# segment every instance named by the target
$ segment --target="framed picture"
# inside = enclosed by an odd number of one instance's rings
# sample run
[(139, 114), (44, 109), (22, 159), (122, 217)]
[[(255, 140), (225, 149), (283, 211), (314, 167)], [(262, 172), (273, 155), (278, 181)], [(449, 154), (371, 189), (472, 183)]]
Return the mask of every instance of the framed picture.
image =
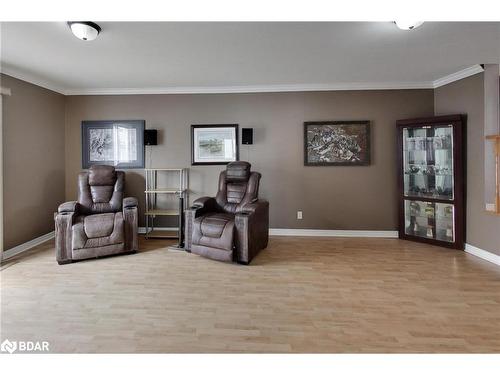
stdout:
[(238, 128), (238, 124), (230, 124), (226, 125), (191, 125), (191, 132), (192, 165), (220, 165), (239, 160)]
[(102, 165), (112, 165), (119, 169), (144, 168), (144, 136), (145, 120), (110, 120), (108, 121), (82, 121), (82, 167), (86, 169), (95, 164)]
[(309, 166), (332, 166), (336, 165), (347, 166), (361, 166), (370, 164), (370, 125), (369, 121), (327, 121), (323, 122), (304, 122), (304, 165)]

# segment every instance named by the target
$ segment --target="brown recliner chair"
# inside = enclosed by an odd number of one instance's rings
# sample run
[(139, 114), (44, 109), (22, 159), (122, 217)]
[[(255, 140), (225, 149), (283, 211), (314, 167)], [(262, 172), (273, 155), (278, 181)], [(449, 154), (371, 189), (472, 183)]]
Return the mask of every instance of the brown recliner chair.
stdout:
[(236, 261), (242, 264), (249, 264), (259, 251), (267, 247), (269, 227), (269, 202), (258, 199), (259, 182), (261, 177), (260, 173), (250, 171), (251, 165), (247, 162), (233, 162), (227, 165), (227, 170), (220, 173), (218, 193), (215, 198), (203, 197), (195, 200), (192, 207), (187, 210), (185, 216), (186, 250), (213, 259), (223, 261)]
[(111, 166), (99, 166), (95, 165), (90, 168), (88, 172), (81, 172), (78, 177), (78, 201), (67, 202), (60, 205), (55, 216), (55, 230), (56, 258), (59, 264), (65, 264), (73, 261), (124, 253), (131, 253), (138, 250), (138, 242), (137, 233), (138, 225), (137, 198), (123, 198), (125, 173), (117, 170)]

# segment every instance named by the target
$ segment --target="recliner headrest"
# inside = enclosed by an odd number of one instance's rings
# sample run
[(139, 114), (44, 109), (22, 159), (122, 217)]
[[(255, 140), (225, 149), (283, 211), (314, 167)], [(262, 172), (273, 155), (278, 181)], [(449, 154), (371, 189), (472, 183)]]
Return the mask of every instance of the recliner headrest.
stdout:
[(235, 161), (237, 162), (232, 162), (227, 165), (226, 172), (226, 180), (230, 182), (244, 182), (248, 181), (250, 174), (251, 164), (247, 162), (243, 161)]
[(116, 174), (114, 166), (100, 165), (92, 165), (89, 170), (89, 185), (95, 186), (99, 186), (114, 185), (116, 181)]

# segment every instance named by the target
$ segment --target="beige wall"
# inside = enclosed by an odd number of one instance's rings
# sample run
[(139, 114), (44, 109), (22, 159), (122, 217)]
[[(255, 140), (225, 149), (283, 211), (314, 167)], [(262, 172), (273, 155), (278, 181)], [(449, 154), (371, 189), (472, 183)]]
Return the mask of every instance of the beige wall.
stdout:
[(446, 85), (435, 90), (435, 115), (456, 114), (467, 114), (467, 225), (466, 242), (481, 249), (489, 251), (500, 255), (500, 217), (485, 212), (484, 190), (484, 122), (485, 118), (484, 109), (484, 74), (481, 73), (465, 79)]
[(65, 96), (5, 75), (1, 75), (1, 85), (12, 89), (12, 95), (3, 97), (3, 134), (4, 192), (3, 196), (4, 210), (4, 249), (6, 250), (54, 230), (53, 213), (64, 199), (64, 124)]
[[(387, 90), (383, 91), (352, 91), (285, 93), (171, 95), (71, 96), (66, 98), (66, 198), (71, 201), (77, 197), (76, 182), (77, 174), (81, 169), (81, 120), (146, 119), (146, 127), (159, 129), (160, 145), (153, 147), (153, 167), (190, 167), (192, 198), (215, 194), (218, 175), (223, 166), (190, 166), (190, 124), (238, 123), (242, 127), (254, 127), (254, 145), (248, 148), (248, 158), (246, 145), (240, 148), (241, 160), (250, 160), (254, 169), (262, 173), (261, 197), (269, 199), (271, 228), (284, 228), (392, 230), (397, 229), (397, 219), (395, 121), (399, 119), (433, 115), (433, 90)], [(303, 167), (303, 122), (314, 120), (370, 120), (372, 125), (372, 165), (367, 167)], [(144, 182), (143, 171), (127, 171), (127, 193), (140, 198), (142, 214)], [(296, 210), (303, 210), (303, 220), (296, 220)]]

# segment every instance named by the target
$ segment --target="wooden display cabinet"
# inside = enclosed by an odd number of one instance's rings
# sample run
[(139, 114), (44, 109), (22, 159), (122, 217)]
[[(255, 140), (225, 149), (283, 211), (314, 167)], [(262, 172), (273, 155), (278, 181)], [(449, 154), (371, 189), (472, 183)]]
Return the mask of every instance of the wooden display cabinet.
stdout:
[(458, 249), (463, 249), (465, 240), (465, 180), (464, 165), (465, 155), (463, 132), (464, 127), (462, 116), (458, 115), (432, 117), (403, 120), (397, 121), (398, 174), (399, 238), (433, 244)]

